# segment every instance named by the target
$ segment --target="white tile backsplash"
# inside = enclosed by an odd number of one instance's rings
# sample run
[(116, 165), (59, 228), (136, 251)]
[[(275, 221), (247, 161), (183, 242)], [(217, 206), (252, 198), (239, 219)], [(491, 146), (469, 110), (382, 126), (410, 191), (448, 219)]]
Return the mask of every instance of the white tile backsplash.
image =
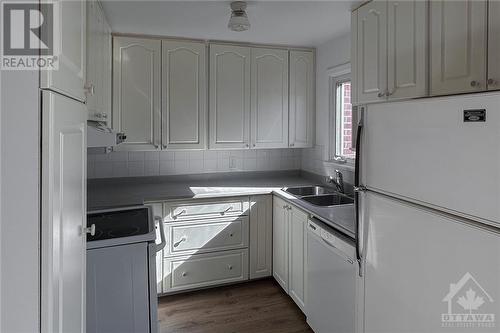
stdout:
[(215, 151), (187, 151), (137, 152), (114, 152), (107, 154), (89, 154), (87, 168), (88, 178), (102, 178), (152, 176), (208, 173), (219, 172), (248, 171), (291, 170), (301, 169), (301, 149), (268, 149), (264, 150), (245, 150)]

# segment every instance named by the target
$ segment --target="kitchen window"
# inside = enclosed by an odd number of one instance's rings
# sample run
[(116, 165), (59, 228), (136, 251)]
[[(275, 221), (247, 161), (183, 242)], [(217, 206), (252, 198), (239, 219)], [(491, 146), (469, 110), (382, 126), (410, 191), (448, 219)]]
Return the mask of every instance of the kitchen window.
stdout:
[(355, 132), (353, 126), (356, 122), (351, 103), (351, 80), (350, 73), (344, 73), (348, 70), (344, 68), (342, 76), (333, 72), (329, 73), (330, 81), (329, 87), (330, 101), (330, 160), (340, 163), (344, 163), (353, 164), (356, 156), (355, 149)]

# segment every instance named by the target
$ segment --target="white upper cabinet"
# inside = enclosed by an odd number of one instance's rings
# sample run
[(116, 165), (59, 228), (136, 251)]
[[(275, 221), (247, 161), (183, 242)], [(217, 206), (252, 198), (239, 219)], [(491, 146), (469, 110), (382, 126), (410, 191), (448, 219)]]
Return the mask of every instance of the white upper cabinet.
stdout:
[(314, 125), (314, 85), (315, 72), (314, 63), (314, 56), (313, 52), (303, 51), (290, 51), (290, 78), (289, 82), (290, 86), (289, 107), (289, 147), (300, 148), (312, 147), (313, 143)]
[(249, 147), (250, 111), (250, 70), (251, 62), (250, 55), (251, 53), (250, 48), (237, 46), (212, 44), (210, 47), (210, 110), (209, 112), (210, 124), (209, 130), (210, 134), (210, 148), (233, 148), (240, 149)]
[(115, 37), (113, 51), (114, 64), (113, 81), (113, 128), (118, 131), (126, 133), (128, 139), (116, 149), (137, 150), (160, 150), (161, 135), (160, 106), (160, 63), (161, 41), (157, 40), (122, 37)]
[(435, 95), (481, 91), (486, 89), (487, 35), (487, 1), (478, 0), (451, 1), (437, 0), (430, 2), (431, 28), (430, 34), (431, 60), (430, 70), (431, 76), (431, 94)]
[(427, 19), (427, 2), (420, 0), (403, 0), (399, 1), (388, 1), (388, 10), (388, 81), (387, 98), (404, 98), (421, 97), (427, 95), (427, 28), (428, 24)]
[(358, 44), (356, 54), (358, 59), (353, 59), (357, 67), (357, 98), (359, 103), (364, 103), (383, 100), (386, 98), (387, 84), (387, 1), (372, 1), (357, 9), (357, 36), (352, 40)]
[(55, 13), (61, 21), (59, 26), (67, 28), (60, 29), (60, 36), (58, 45), (54, 45), (54, 49), (59, 50), (58, 59), (58, 70), (41, 70), (41, 88), (46, 88), (76, 99), (80, 101), (85, 101), (85, 90), (84, 90), (86, 70), (86, 1), (78, 1), (59, 1), (57, 7), (59, 12)]
[(489, 35), (488, 44), (488, 73), (487, 82), (489, 90), (496, 90), (500, 89), (500, 1), (489, 1), (488, 6), (489, 4), (489, 26), (488, 37)]
[(87, 1), (87, 41), (86, 84), (85, 86), (87, 106), (89, 114), (89, 119), (98, 121), (111, 123), (111, 31), (107, 22), (103, 11), (100, 5), (97, 1)]
[(163, 40), (162, 46), (162, 149), (203, 149), (206, 145), (206, 108), (207, 102), (206, 87), (206, 47), (205, 43), (170, 41)]
[(252, 60), (251, 61), (251, 134), (252, 148), (284, 148), (288, 147), (288, 50), (273, 49), (253, 48), (251, 51)]

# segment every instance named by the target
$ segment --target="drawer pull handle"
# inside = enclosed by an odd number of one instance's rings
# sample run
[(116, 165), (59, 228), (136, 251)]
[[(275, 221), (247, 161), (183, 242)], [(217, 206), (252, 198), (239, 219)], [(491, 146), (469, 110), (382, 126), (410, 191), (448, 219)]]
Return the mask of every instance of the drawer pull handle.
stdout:
[(233, 269), (232, 265), (227, 265), (228, 270), (232, 270)]
[(186, 237), (182, 237), (179, 241), (174, 244), (174, 247), (178, 247), (181, 243), (186, 241), (187, 239)]
[(177, 214), (172, 216), (172, 217), (174, 220), (178, 218), (180, 216), (186, 213), (186, 210), (183, 210)]
[(222, 215), (223, 215), (228, 212), (232, 210), (233, 207), (231, 206), (229, 207), (220, 213)]
[(182, 274), (182, 277), (186, 277), (187, 276), (187, 272), (182, 272), (181, 276)]

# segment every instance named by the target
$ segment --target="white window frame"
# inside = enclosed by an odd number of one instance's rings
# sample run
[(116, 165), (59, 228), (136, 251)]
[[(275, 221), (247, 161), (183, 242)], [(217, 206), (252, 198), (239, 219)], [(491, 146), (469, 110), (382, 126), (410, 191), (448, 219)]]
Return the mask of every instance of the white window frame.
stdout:
[(341, 157), (336, 154), (337, 140), (337, 111), (337, 91), (336, 89), (338, 84), (347, 81), (352, 81), (351, 72), (351, 66), (349, 62), (348, 63), (333, 67), (327, 70), (327, 72), (329, 83), (329, 134), (329, 161), (335, 163), (341, 164), (354, 167), (355, 159)]

